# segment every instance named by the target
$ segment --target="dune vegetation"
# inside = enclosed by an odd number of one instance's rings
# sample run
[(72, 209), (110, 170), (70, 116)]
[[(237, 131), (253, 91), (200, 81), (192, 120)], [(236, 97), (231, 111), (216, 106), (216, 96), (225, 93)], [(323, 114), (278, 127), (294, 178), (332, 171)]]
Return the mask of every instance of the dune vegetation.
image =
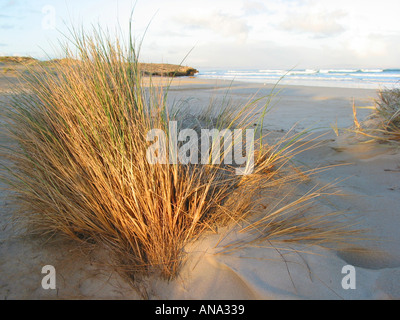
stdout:
[(351, 130), (360, 135), (372, 139), (369, 141), (382, 141), (380, 142), (400, 141), (400, 89), (395, 88), (393, 89), (383, 89), (378, 91), (378, 97), (375, 101), (375, 105), (374, 110), (369, 118), (362, 122), (358, 122), (356, 108), (354, 105), (353, 107), (355, 130)]
[[(28, 70), (20, 75), (27, 85), (11, 98), (11, 102), (2, 106), (3, 117), (7, 123), (3, 130), (15, 144), (1, 147), (2, 158), (6, 159), (1, 170), (1, 177), (8, 185), (18, 209), (17, 222), (29, 226), (26, 230), (50, 239), (55, 234), (65, 236), (82, 244), (95, 244), (107, 250), (118, 269), (130, 277), (155, 273), (167, 279), (175, 278), (182, 264), (185, 246), (208, 232), (218, 232), (218, 227), (231, 226), (250, 234), (249, 241), (275, 240), (304, 242), (318, 244), (345, 242), (349, 235), (354, 234), (347, 226), (334, 219), (334, 213), (308, 216), (305, 212), (317, 199), (332, 194), (328, 186), (311, 186), (308, 192), (295, 196), (284, 194), (271, 206), (263, 204), (263, 194), (286, 185), (296, 185), (325, 168), (302, 170), (293, 166), (292, 158), (296, 155), (318, 145), (309, 133), (287, 135), (274, 144), (267, 144), (261, 130), (271, 96), (267, 96), (261, 112), (257, 109), (262, 100), (253, 100), (243, 106), (217, 106), (206, 108), (197, 115), (195, 123), (187, 110), (177, 110), (167, 104), (168, 88), (144, 85), (135, 46), (131, 39), (127, 44), (111, 38), (96, 29), (92, 34), (74, 31), (70, 47), (65, 47), (66, 56), (64, 61), (80, 61), (76, 63), (55, 64), (51, 70), (40, 64), (27, 66)], [(160, 129), (168, 133), (169, 121), (177, 121), (180, 128), (248, 129), (259, 123), (255, 136), (254, 171), (249, 175), (236, 175), (237, 164), (228, 165), (211, 161), (207, 164), (174, 164), (168, 158), (166, 164), (152, 164), (145, 158), (149, 145), (146, 136), (151, 129)]]
[(400, 89), (393, 89), (389, 90), (383, 90), (379, 92), (379, 98), (377, 102), (377, 107), (376, 112), (378, 117), (382, 119), (382, 128), (385, 134), (389, 136), (391, 140), (392, 139), (396, 140), (400, 140)]

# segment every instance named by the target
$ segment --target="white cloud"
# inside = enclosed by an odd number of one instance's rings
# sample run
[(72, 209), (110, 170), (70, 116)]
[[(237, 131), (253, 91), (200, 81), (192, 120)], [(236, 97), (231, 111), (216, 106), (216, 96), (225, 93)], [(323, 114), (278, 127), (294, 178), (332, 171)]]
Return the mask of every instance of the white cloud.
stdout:
[(3, 4), (2, 9), (6, 9), (14, 6), (18, 4), (18, 1), (16, 0), (9, 0), (4, 3), (6, 4)]
[(243, 8), (244, 14), (246, 15), (250, 15), (261, 14), (267, 11), (267, 8), (264, 3), (257, 1), (244, 1)]
[(184, 28), (201, 29), (207, 30), (217, 34), (223, 37), (228, 37), (233, 38), (242, 43), (247, 39), (250, 29), (245, 19), (235, 16), (231, 15), (221, 12), (215, 12), (208, 16), (193, 16), (177, 17), (176, 21), (180, 22)]
[[(174, 3), (163, 6), (158, 13), (156, 20), (149, 33), (152, 43), (159, 46), (158, 53), (154, 47), (151, 53), (153, 62), (157, 60), (157, 54), (170, 61), (177, 61), (195, 45), (195, 49), (188, 58), (188, 62), (196, 66), (233, 67), (285, 67), (290, 68), (296, 66), (308, 68), (349, 66), (360, 67), (398, 67), (399, 46), (395, 40), (400, 37), (400, 25), (396, 14), (400, 11), (400, 2), (396, 0), (380, 0), (380, 2), (365, 0), (317, 0), (266, 0), (218, 1), (204, 0), (193, 5), (189, 0), (184, 5), (178, 0), (170, 0)], [(175, 49), (173, 53), (171, 47)]]
[(356, 56), (364, 58), (369, 57), (375, 57), (379, 56), (383, 57), (386, 54), (388, 54), (388, 46), (390, 42), (388, 38), (382, 35), (376, 34), (371, 34), (367, 36), (355, 38), (348, 42), (348, 47)]
[(345, 13), (341, 11), (335, 11), (333, 12), (319, 12), (295, 13), (290, 15), (281, 23), (281, 27), (285, 30), (290, 31), (301, 33), (303, 32), (308, 33), (316, 37), (326, 37), (336, 35), (341, 33), (345, 31), (344, 26), (338, 21), (345, 16)]

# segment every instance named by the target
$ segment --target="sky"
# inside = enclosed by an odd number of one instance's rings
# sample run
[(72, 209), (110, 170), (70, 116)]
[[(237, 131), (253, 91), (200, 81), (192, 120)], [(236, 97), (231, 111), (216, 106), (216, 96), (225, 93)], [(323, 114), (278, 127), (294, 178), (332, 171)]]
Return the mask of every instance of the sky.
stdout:
[(304, 68), (312, 69), (335, 68), (400, 68), (400, 22), (398, 16), (400, 9), (400, 0), (136, 0), (0, 0), (0, 55), (23, 55), (42, 59), (46, 57), (59, 57), (58, 40), (63, 40), (68, 26), (82, 26), (89, 31), (92, 25), (99, 25), (112, 31), (123, 30), (126, 36), (129, 25), (129, 19), (133, 6), (133, 33), (139, 41), (145, 35), (142, 46), (140, 59), (144, 62), (183, 64), (198, 68), (267, 69), (281, 69)]

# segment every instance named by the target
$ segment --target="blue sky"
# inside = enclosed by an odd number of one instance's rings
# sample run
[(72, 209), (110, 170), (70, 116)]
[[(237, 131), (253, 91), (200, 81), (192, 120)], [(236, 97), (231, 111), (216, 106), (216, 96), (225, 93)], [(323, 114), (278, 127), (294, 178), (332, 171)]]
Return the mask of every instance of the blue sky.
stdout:
[[(147, 62), (180, 63), (189, 51), (194, 48), (184, 64), (200, 68), (214, 67), (229, 68), (329, 68), (340, 67), (385, 68), (400, 67), (400, 24), (398, 19), (400, 0), (214, 0), (137, 0), (134, 16), (134, 32), (138, 39), (142, 36), (150, 20), (154, 17), (144, 41), (140, 60)], [(135, 1), (129, 0), (0, 0), (0, 55), (27, 55), (42, 59), (46, 55), (56, 56), (57, 40), (69, 24), (89, 26), (93, 24), (99, 24), (115, 31), (118, 25), (127, 30), (130, 13)]]

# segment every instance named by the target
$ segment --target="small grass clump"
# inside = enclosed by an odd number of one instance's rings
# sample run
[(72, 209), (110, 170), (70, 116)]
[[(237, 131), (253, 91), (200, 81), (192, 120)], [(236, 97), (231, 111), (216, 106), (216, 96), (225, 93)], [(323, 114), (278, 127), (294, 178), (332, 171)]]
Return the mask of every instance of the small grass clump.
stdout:
[(400, 89), (393, 89), (389, 90), (383, 90), (379, 92), (379, 98), (377, 102), (377, 107), (376, 112), (378, 117), (382, 118), (383, 127), (382, 129), (395, 140), (400, 140)]
[(400, 141), (400, 89), (386, 89), (378, 91), (378, 99), (375, 100), (374, 112), (370, 115), (372, 116), (361, 124), (357, 119), (357, 113), (354, 105), (353, 108), (355, 128), (354, 132), (361, 135), (381, 142), (396, 141)]
[[(168, 279), (176, 276), (182, 264), (185, 246), (208, 231), (216, 232), (219, 226), (234, 223), (256, 234), (256, 239), (291, 236), (298, 232), (299, 238), (320, 243), (343, 238), (349, 232), (335, 224), (329, 232), (328, 214), (307, 220), (303, 212), (295, 211), (327, 193), (325, 188), (317, 188), (287, 204), (286, 196), (267, 213), (262, 209), (262, 192), (278, 188), (282, 185), (307, 179), (315, 170), (305, 172), (291, 167), (291, 160), (298, 152), (310, 148), (306, 134), (284, 138), (272, 145), (265, 144), (261, 135), (255, 142), (255, 170), (250, 176), (236, 175), (237, 165), (224, 165), (211, 161), (207, 164), (173, 164), (168, 158), (165, 164), (151, 164), (146, 158), (149, 145), (146, 134), (153, 129), (160, 129), (169, 134), (168, 123), (173, 120), (178, 122), (180, 127), (187, 128), (188, 114), (181, 110), (175, 114), (167, 104), (167, 91), (160, 87), (144, 85), (138, 62), (137, 51), (131, 41), (126, 45), (97, 31), (92, 35), (73, 31), (73, 50), (65, 47), (66, 56), (63, 64), (54, 64), (50, 70), (43, 65), (36, 65), (21, 75), (27, 84), (21, 93), (15, 94), (4, 108), (5, 129), (14, 144), (2, 149), (2, 155), (10, 164), (2, 168), (2, 176), (11, 188), (19, 210), (18, 218), (26, 219), (31, 231), (47, 237), (60, 234), (82, 243), (95, 243), (108, 249), (119, 269), (130, 276), (155, 272)], [(208, 109), (188, 126), (195, 130), (202, 128), (246, 129), (252, 127), (257, 120), (256, 105), (254, 101), (235, 111), (230, 107), (213, 114)], [(256, 213), (260, 214), (260, 220), (249, 219)], [(297, 212), (292, 219), (286, 219), (290, 212)]]

